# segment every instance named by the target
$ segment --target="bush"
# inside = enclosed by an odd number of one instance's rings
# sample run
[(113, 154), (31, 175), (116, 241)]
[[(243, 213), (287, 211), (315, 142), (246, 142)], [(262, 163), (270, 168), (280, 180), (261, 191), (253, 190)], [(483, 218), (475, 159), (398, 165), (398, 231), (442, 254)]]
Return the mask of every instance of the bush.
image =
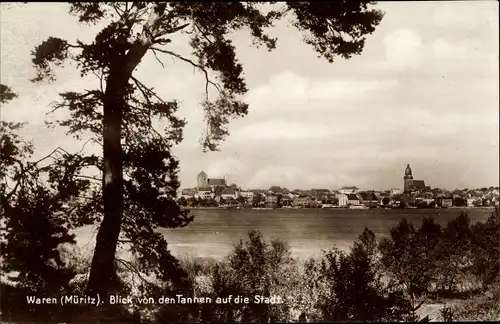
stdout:
[(453, 309), (453, 319), (459, 321), (496, 321), (500, 320), (500, 280), (497, 279), (497, 281), (493, 282), (484, 293), (478, 295), (462, 303)]
[[(255, 231), (250, 231), (248, 240), (240, 242), (226, 260), (216, 267), (213, 278), (214, 297), (244, 296), (250, 298), (250, 304), (233, 304), (228, 307), (224, 305), (216, 305), (215, 310), (216, 317), (210, 320), (237, 320), (245, 322), (291, 321), (292, 317), (292, 309), (295, 303), (297, 291), (300, 281), (297, 264), (291, 256), (290, 248), (286, 243), (279, 241), (273, 241), (269, 243), (263, 240), (261, 234)], [(254, 299), (257, 295), (265, 297), (275, 296), (280, 299), (282, 303), (272, 304), (254, 303)]]
[(443, 228), (431, 218), (424, 218), (421, 227), (416, 229), (404, 219), (392, 229), (390, 238), (382, 239), (379, 246), (382, 254), (381, 263), (385, 271), (393, 281), (404, 287), (409, 298), (413, 299), (415, 310), (427, 299), (435, 296), (453, 297), (479, 288), (476, 282), (483, 280), (491, 282), (498, 274), (498, 228), (492, 216), (486, 223), (479, 223), (473, 226), (467, 214), (462, 212), (457, 218), (451, 221)]
[[(207, 304), (134, 305), (134, 315), (123, 307), (95, 308), (89, 312), (85, 307), (27, 307), (25, 296), (34, 290), (30, 287), (2, 284), (2, 320), (27, 321), (61, 321), (95, 319), (105, 319), (122, 322), (138, 322), (153, 319), (158, 322), (288, 322), (296, 320), (317, 322), (346, 321), (407, 321), (418, 320), (416, 311), (426, 301), (435, 297), (435, 293), (460, 291), (462, 283), (474, 277), (484, 282), (482, 293), (461, 302), (459, 307), (447, 307), (442, 310), (443, 320), (498, 319), (500, 315), (500, 284), (498, 280), (499, 258), (499, 221), (497, 208), (486, 222), (472, 225), (467, 215), (463, 213), (443, 228), (431, 218), (425, 218), (418, 229), (404, 219), (392, 229), (389, 237), (377, 242), (372, 231), (365, 229), (348, 254), (333, 247), (318, 259), (310, 259), (301, 264), (291, 256), (290, 246), (280, 241), (266, 241), (259, 232), (251, 231), (247, 239), (239, 242), (227, 258), (219, 261), (210, 258), (180, 257), (180, 264), (187, 277), (187, 283), (182, 289), (169, 282), (153, 282), (147, 285), (142, 278), (136, 281), (138, 273), (133, 271), (134, 263), (117, 263), (116, 286), (121, 295), (132, 294), (156, 298), (181, 294), (187, 297), (210, 297), (215, 302)], [(75, 276), (66, 286), (67, 294), (84, 294), (89, 262), (71, 243), (57, 249), (65, 265)], [(281, 304), (260, 304), (253, 302), (256, 295), (267, 297), (280, 296)], [(236, 296), (249, 297), (249, 304), (233, 303)], [(224, 304), (216, 303), (216, 298), (230, 298), (232, 302)]]
[[(218, 262), (208, 258), (192, 258), (184, 256), (180, 260), (192, 283), (192, 297), (208, 297), (212, 299), (213, 303), (184, 305), (187, 313), (181, 320), (185, 321), (198, 322), (232, 322), (291, 321), (294, 316), (293, 311), (301, 286), (297, 263), (291, 256), (290, 249), (287, 244), (280, 241), (265, 242), (259, 232), (251, 231), (246, 241), (240, 241), (231, 254), (223, 260)], [(268, 297), (276, 296), (280, 298), (283, 303), (275, 304), (255, 303), (253, 298), (257, 295)], [(155, 320), (166, 320), (165, 315), (172, 306), (163, 306)], [(243, 304), (233, 302), (237, 296), (249, 298), (249, 303)], [(230, 296), (232, 301), (224, 304), (216, 303), (217, 298), (229, 300)]]
[(474, 280), (470, 277), (473, 254), (473, 251), (471, 243), (473, 239), (473, 234), (471, 228), (471, 223), (470, 219), (466, 213), (462, 212), (457, 218), (449, 222), (442, 232), (440, 243), (436, 248), (438, 257), (436, 261), (437, 270), (436, 277), (437, 290), (441, 295), (451, 297), (456, 293), (459, 293), (472, 288), (468, 283)]
[(472, 243), (471, 241), (473, 252), (473, 269), (474, 273), (486, 287), (491, 284), (500, 276), (500, 219), (498, 206), (495, 209), (486, 222), (475, 224), (472, 228)]
[[(299, 318), (314, 321), (345, 321), (358, 320), (363, 321), (402, 320), (407, 318), (411, 307), (401, 291), (390, 287), (384, 283), (377, 262), (377, 245), (374, 233), (366, 229), (354, 246), (350, 254), (346, 255), (335, 248), (325, 253), (321, 260), (309, 259), (301, 268), (296, 260), (292, 258), (290, 248), (286, 243), (279, 241), (266, 242), (258, 232), (250, 231), (247, 241), (241, 241), (227, 258), (219, 262), (195, 258), (181, 258), (181, 263), (189, 274), (193, 284), (194, 297), (208, 296), (214, 300), (240, 296), (247, 297), (251, 300), (248, 304), (225, 303), (199, 304), (189, 310), (189, 321), (232, 322), (290, 322)], [(275, 296), (281, 298), (281, 303), (269, 304), (255, 303), (253, 298), (257, 295), (268, 297)]]
[(353, 247), (349, 255), (335, 249), (326, 253), (322, 261), (321, 273), (327, 287), (327, 294), (320, 297), (319, 304), (324, 320), (331, 321), (395, 321), (407, 319), (411, 309), (401, 290), (392, 288), (383, 282), (381, 274), (377, 265), (377, 243), (373, 232), (366, 228)]
[(435, 276), (437, 269), (436, 263), (437, 257), (435, 247), (437, 246), (440, 233), (440, 227), (430, 218), (424, 219), (421, 229), (415, 229), (411, 223), (404, 219), (390, 231), (390, 238), (385, 238), (380, 241), (379, 246), (381, 254), (381, 265), (389, 280), (392, 285), (403, 290), (407, 299), (410, 300), (413, 317), (416, 317), (416, 312), (428, 298), (433, 285), (435, 282)]

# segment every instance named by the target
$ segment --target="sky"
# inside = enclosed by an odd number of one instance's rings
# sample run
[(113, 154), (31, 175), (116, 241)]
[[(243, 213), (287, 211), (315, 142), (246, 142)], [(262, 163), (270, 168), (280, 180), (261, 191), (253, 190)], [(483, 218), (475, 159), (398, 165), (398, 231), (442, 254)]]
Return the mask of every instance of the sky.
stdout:
[[(187, 119), (183, 142), (173, 150), (180, 161), (179, 178), (183, 188), (196, 187), (196, 175), (203, 170), (211, 177), (221, 177), (244, 188), (268, 188), (273, 185), (296, 189), (324, 188), (333, 189), (349, 185), (365, 189), (402, 188), (405, 166), (410, 163), (415, 179), (424, 179), (429, 186), (449, 189), (499, 186), (499, 5), (497, 1), (379, 2), (376, 7), (384, 11), (385, 16), (375, 32), (368, 36), (363, 53), (348, 60), (339, 59), (330, 64), (302, 41), (302, 35), (286, 21), (278, 22), (269, 34), (278, 38), (277, 49), (271, 52), (251, 47), (249, 32), (238, 32), (231, 36), (237, 48), (237, 55), (243, 66), (249, 90), (244, 99), (250, 106), (248, 116), (230, 122), (230, 136), (221, 144), (219, 152), (203, 153), (199, 140), (205, 126), (200, 102), (204, 95), (204, 77), (184, 63), (164, 57), (165, 69), (150, 54), (142, 60), (136, 76), (167, 100), (176, 99), (181, 102), (179, 116)], [(80, 77), (75, 67), (67, 66), (57, 70), (57, 81), (51, 84), (33, 84), (28, 81), (35, 73), (31, 63), (30, 51), (50, 35), (69, 40), (92, 41), (100, 27), (82, 25), (68, 13), (68, 5), (61, 3), (31, 3), (27, 5), (11, 4), (0, 8), (0, 83), (10, 86), (20, 97), (1, 108), (1, 119), (28, 122), (21, 134), (36, 145), (36, 155), (43, 156), (59, 146), (69, 150), (80, 150), (83, 144), (66, 135), (64, 129), (48, 129), (43, 122), (56, 117), (47, 113), (60, 92), (97, 88), (95, 79)], [(171, 45), (179, 52), (190, 53), (185, 39), (178, 36)]]

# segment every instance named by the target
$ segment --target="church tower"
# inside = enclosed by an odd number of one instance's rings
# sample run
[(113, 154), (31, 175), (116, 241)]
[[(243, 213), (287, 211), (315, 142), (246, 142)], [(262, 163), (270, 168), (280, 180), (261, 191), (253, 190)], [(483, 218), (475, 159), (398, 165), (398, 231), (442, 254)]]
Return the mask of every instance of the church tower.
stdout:
[(197, 188), (204, 188), (208, 187), (208, 178), (207, 174), (203, 171), (201, 171), (197, 176)]
[(404, 181), (404, 193), (408, 193), (411, 188), (413, 184), (413, 179), (411, 167), (408, 163), (407, 166), (405, 170), (405, 176), (403, 177)]

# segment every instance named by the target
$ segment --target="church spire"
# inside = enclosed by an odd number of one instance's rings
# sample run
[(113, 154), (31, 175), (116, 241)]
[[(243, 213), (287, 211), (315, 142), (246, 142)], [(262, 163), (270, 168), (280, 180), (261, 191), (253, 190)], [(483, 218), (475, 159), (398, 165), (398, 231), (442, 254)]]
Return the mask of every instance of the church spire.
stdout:
[(407, 166), (405, 170), (405, 176), (403, 177), (404, 181), (404, 192), (407, 193), (408, 193), (413, 185), (413, 179), (411, 167), (408, 163)]
[(407, 164), (407, 166), (405, 170), (405, 176), (412, 176), (412, 172), (411, 168), (409, 164)]

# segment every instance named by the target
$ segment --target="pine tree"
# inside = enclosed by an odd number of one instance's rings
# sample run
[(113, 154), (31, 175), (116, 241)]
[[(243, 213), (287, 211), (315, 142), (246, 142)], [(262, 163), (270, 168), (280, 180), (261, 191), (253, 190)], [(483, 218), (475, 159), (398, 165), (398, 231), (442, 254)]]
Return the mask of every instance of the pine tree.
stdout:
[[(95, 136), (94, 140), (102, 145), (103, 155), (94, 165), (102, 174), (102, 207), (96, 211), (102, 218), (97, 238), (88, 287), (89, 295), (98, 293), (104, 296), (110, 292), (117, 246), (122, 233), (131, 243), (132, 252), (141, 260), (141, 272), (153, 269), (160, 278), (167, 279), (178, 277), (182, 275), (177, 263), (168, 251), (166, 240), (153, 229), (158, 226), (169, 227), (186, 226), (193, 218), (181, 212), (174, 199), (179, 184), (177, 178), (179, 163), (171, 153), (171, 148), (182, 140), (182, 131), (185, 121), (175, 116), (179, 103), (160, 98), (154, 90), (138, 80), (134, 73), (146, 53), (153, 53), (161, 64), (160, 55), (171, 57), (190, 65), (206, 77), (206, 99), (203, 103), (207, 125), (203, 145), (206, 150), (216, 150), (219, 142), (228, 135), (227, 126), (230, 119), (246, 115), (249, 107), (239, 99), (247, 90), (243, 75), (243, 68), (236, 58), (234, 46), (228, 37), (234, 31), (246, 28), (250, 30), (255, 46), (265, 45), (270, 51), (275, 48), (277, 40), (266, 35), (265, 29), (273, 26), (273, 22), (284, 17), (292, 17), (294, 26), (303, 32), (305, 42), (313, 47), (317, 53), (332, 63), (337, 56), (345, 58), (360, 54), (364, 46), (366, 35), (373, 32), (382, 19), (382, 13), (371, 8), (372, 2), (333, 1), (329, 2), (271, 2), (272, 9), (265, 12), (262, 2), (136, 2), (132, 3), (86, 2), (70, 3), (70, 12), (83, 23), (107, 23), (91, 43), (71, 42), (55, 37), (49, 38), (33, 50), (33, 62), (38, 72), (34, 82), (55, 79), (51, 67), (69, 60), (76, 62), (83, 76), (93, 74), (97, 76), (96, 88), (78, 93), (74, 92), (61, 93), (61, 100), (56, 108), (67, 108), (72, 116), (68, 119), (59, 121), (59, 125), (67, 127), (70, 134), (78, 136), (87, 131)], [(184, 56), (173, 51), (169, 46), (175, 34), (183, 34), (193, 51), (191, 56)], [(169, 125), (161, 132), (152, 126), (152, 120), (164, 120)], [(209, 101), (208, 88), (215, 89), (217, 99)], [(208, 77), (213, 73), (217, 74), (217, 82)]]

